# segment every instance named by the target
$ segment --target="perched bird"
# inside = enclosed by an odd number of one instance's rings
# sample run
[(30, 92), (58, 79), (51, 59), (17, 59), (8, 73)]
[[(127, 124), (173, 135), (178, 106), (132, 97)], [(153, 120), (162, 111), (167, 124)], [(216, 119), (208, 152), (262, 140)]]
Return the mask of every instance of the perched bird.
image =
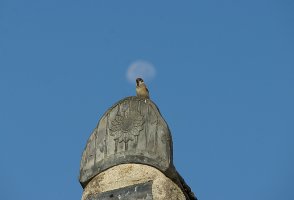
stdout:
[(151, 98), (149, 96), (149, 92), (142, 78), (137, 78), (136, 81), (136, 92), (137, 96), (143, 98), (147, 99)]

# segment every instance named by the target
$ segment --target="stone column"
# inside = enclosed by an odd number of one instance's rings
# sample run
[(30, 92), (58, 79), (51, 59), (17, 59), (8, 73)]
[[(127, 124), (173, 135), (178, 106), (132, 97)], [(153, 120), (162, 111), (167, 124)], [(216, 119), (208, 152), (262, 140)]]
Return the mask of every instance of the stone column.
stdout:
[(158, 108), (151, 100), (147, 100), (136, 97), (127, 97), (112, 106), (103, 116), (89, 138), (83, 153), (80, 168), (80, 176), (79, 180), (84, 190), (82, 200), (134, 200), (138, 199), (151, 200), (151, 199), (158, 200), (192, 200), (196, 198), (190, 188), (176, 170), (173, 164), (172, 139), (170, 131), (167, 124), (161, 115)]

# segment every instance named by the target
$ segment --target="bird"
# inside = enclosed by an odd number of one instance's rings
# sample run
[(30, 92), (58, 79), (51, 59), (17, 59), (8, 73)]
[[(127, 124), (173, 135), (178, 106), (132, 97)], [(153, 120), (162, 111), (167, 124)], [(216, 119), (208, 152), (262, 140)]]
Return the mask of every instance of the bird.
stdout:
[(142, 78), (137, 78), (136, 81), (136, 91), (137, 97), (139, 97), (143, 98), (148, 99), (150, 98), (149, 93), (149, 91), (144, 82)]

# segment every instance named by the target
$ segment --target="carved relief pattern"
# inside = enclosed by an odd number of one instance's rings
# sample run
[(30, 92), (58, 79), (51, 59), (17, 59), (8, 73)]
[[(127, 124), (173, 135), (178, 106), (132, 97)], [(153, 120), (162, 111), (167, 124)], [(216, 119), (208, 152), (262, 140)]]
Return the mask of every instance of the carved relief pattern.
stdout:
[(111, 121), (110, 129), (110, 135), (114, 137), (115, 145), (115, 152), (117, 151), (117, 147), (118, 143), (124, 142), (125, 144), (125, 150), (129, 149), (128, 148), (128, 143), (131, 139), (132, 142), (135, 138), (135, 142), (137, 142), (140, 131), (143, 130), (143, 126), (144, 122), (143, 117), (140, 113), (136, 112), (127, 113), (126, 112), (124, 116), (119, 114), (116, 115), (113, 121)]

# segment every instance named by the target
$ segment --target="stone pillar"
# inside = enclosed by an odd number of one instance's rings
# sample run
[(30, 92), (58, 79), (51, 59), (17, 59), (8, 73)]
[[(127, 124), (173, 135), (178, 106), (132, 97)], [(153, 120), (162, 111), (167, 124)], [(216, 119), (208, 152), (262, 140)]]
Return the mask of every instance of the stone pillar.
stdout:
[(161, 115), (158, 108), (151, 100), (134, 97), (127, 97), (112, 106), (102, 117), (88, 140), (82, 156), (80, 168), (80, 175), (79, 180), (84, 190), (82, 200), (115, 200), (119, 199), (126, 200), (135, 200), (137, 199), (152, 200), (192, 200), (196, 198), (190, 188), (176, 170), (173, 164), (172, 140), (170, 131), (167, 124)]

